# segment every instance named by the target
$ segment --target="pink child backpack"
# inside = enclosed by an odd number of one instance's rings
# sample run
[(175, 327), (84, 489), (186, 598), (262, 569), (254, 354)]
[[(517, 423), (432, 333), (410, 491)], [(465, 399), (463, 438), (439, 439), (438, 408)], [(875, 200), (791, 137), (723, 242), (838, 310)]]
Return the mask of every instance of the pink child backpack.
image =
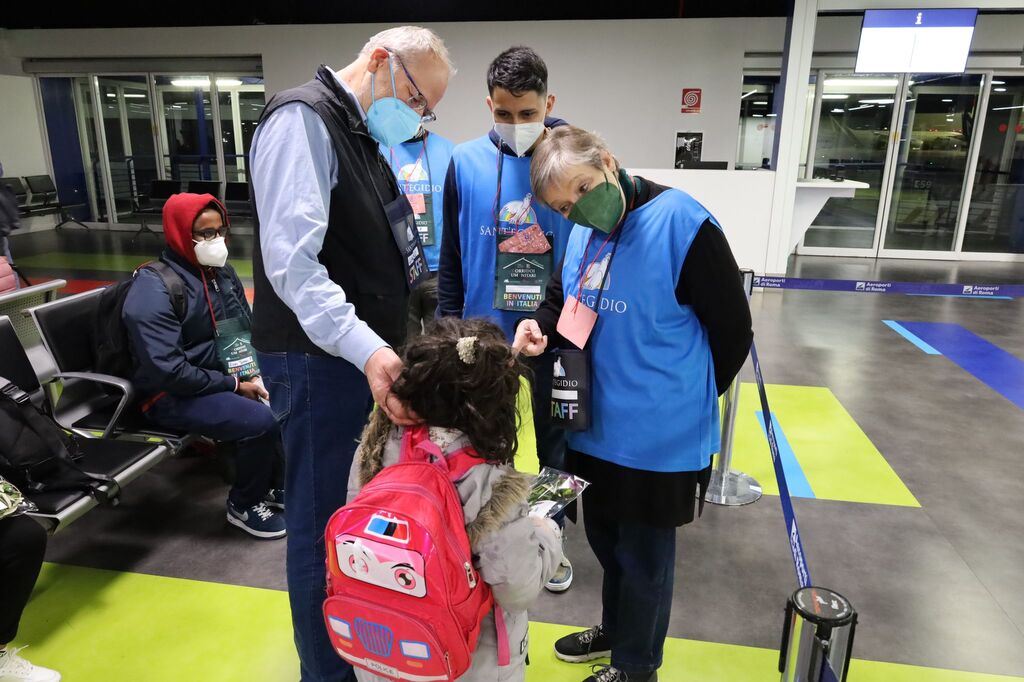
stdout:
[(470, 447), (446, 456), (430, 439), (426, 426), (405, 430), (399, 464), (383, 468), (351, 502), (334, 513), (326, 528), (328, 598), (324, 604), (325, 623), (336, 652), (353, 666), (393, 680), (424, 682), (456, 680), (469, 669), (480, 631), (481, 620), (493, 607), (498, 630), (499, 664), (507, 665), (510, 657), (502, 610), (495, 607), (491, 590), (474, 569), (462, 507), (454, 483), (482, 461)]

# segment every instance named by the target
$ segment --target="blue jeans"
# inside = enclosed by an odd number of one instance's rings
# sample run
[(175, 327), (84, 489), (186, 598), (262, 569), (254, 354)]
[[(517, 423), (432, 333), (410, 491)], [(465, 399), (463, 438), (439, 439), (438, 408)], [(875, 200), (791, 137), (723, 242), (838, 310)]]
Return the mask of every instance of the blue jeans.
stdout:
[(667, 634), (673, 593), (676, 540), (676, 528), (617, 522), (591, 513), (585, 507), (584, 524), (588, 540), (604, 571), (602, 594), (602, 625), (611, 638), (612, 649), (611, 664), (626, 673), (646, 673), (658, 669), (662, 662), (664, 644)]
[(301, 682), (355, 682), (351, 667), (336, 654), (327, 635), (321, 608), (326, 595), (324, 534), (329, 517), (346, 502), (347, 483), (357, 442), (373, 403), (367, 382), (361, 371), (345, 360), (299, 353), (260, 353), (258, 358), (265, 384), (271, 396), (271, 407), (281, 426), (286, 457), (287, 543), (287, 578), (295, 644), (300, 658)]
[(238, 509), (251, 507), (264, 499), (270, 489), (280, 486), (280, 434), (278, 425), (270, 409), (264, 404), (230, 392), (221, 392), (202, 396), (190, 397), (164, 396), (149, 408), (145, 415), (151, 422), (164, 428), (187, 431), (223, 442), (234, 443), (236, 470), (234, 484), (227, 499)]

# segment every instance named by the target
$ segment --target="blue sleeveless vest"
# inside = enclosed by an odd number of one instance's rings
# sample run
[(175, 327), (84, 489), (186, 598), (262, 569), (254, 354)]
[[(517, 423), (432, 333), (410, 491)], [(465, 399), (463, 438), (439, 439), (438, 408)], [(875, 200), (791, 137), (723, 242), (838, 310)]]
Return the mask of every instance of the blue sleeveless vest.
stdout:
[[(592, 428), (587, 431), (569, 434), (569, 447), (601, 459), (635, 469), (665, 472), (696, 471), (705, 468), (720, 445), (719, 411), (713, 363), (706, 331), (690, 306), (681, 306), (676, 299), (676, 285), (690, 245), (702, 224), (713, 216), (691, 196), (671, 188), (628, 214), (618, 237), (619, 243), (606, 280), (597, 323), (590, 340), (592, 372)], [(576, 225), (567, 246), (562, 278), (565, 296), (578, 296), (582, 281), (581, 305), (596, 306), (598, 290), (609, 264), (612, 247), (610, 243), (596, 266), (589, 267), (607, 235)]]
[[(494, 292), (496, 239), (494, 209), (498, 186), (498, 149), (487, 135), (456, 146), (453, 156), (459, 199), (459, 232), (464, 290), (464, 317), (488, 317), (502, 327), (510, 341), (514, 335), (516, 321), (525, 315), (521, 312), (496, 310), (493, 306)], [(573, 224), (532, 196), (529, 179), (530, 158), (502, 154), (501, 194), (497, 203), (499, 229), (516, 231), (536, 222), (553, 240), (553, 267), (557, 267), (563, 255)], [(512, 225), (508, 219), (514, 216), (526, 217), (520, 226)], [(524, 213), (524, 202), (529, 204)]]

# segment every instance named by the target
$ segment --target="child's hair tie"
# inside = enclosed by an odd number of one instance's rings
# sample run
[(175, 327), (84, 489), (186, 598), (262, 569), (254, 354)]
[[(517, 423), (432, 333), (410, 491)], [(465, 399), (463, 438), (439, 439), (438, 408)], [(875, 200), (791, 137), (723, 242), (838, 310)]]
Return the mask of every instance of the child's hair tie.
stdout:
[(476, 343), (479, 337), (473, 336), (460, 338), (457, 343), (457, 349), (460, 360), (466, 364), (474, 364), (476, 360)]

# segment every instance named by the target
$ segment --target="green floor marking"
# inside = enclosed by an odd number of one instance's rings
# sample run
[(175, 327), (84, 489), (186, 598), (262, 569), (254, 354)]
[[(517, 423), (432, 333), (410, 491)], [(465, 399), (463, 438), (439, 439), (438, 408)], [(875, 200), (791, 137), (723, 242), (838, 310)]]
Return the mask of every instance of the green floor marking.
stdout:
[[(159, 250), (155, 250), (152, 257), (128, 254), (79, 253), (57, 252), (18, 258), (17, 262), (20, 267), (58, 271), (63, 270), (86, 270), (130, 273), (138, 266), (159, 256)], [(239, 276), (245, 278), (252, 278), (252, 262), (247, 259), (238, 259), (229, 261)]]
[[(919, 507), (919, 503), (832, 392), (828, 388), (779, 385), (768, 385), (766, 389), (771, 408), (778, 419), (807, 479), (817, 498), (853, 502)], [(778, 490), (766, 439), (756, 416), (761, 408), (755, 384), (742, 384), (733, 451), (733, 468), (753, 476), (768, 494), (778, 495)]]
[[(46, 564), (21, 624), (15, 646), (32, 645), (24, 653), (33, 662), (59, 670), (68, 682), (180, 682), (184, 680), (228, 682), (289, 682), (298, 678), (298, 664), (292, 639), (288, 600), (285, 592), (189, 580), (51, 564)], [(659, 677), (666, 682), (776, 682), (778, 654), (776, 650), (671, 638), (666, 642), (664, 663)], [(1018, 682), (1024, 678), (945, 670), (889, 663), (854, 660), (849, 677), (852, 682)], [(556, 639), (580, 628), (532, 622), (527, 682), (581, 682), (590, 668), (556, 661), (551, 648)]]

